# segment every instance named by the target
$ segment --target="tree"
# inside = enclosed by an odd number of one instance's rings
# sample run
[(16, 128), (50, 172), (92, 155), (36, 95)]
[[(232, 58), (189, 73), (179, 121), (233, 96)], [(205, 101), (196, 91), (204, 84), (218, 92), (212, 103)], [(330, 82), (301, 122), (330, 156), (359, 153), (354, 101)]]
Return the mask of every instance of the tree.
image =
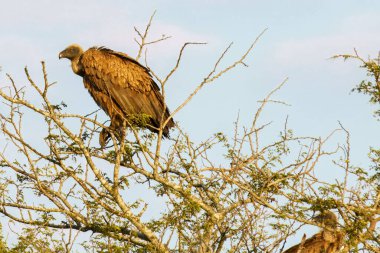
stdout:
[[(311, 218), (317, 213), (330, 210), (339, 216), (338, 228), (344, 236), (344, 251), (358, 251), (379, 252), (380, 241), (377, 229), (379, 218), (380, 151), (372, 148), (371, 155), (374, 164), (372, 168), (360, 168), (352, 165), (350, 158), (350, 134), (342, 125), (325, 138), (297, 137), (286, 122), (277, 137), (272, 136), (269, 144), (262, 145), (261, 141), (269, 124), (260, 121), (264, 108), (275, 101), (270, 97), (285, 84), (286, 80), (273, 89), (261, 102), (250, 126), (240, 126), (238, 119), (235, 123), (235, 134), (231, 139), (222, 133), (217, 133), (201, 143), (194, 143), (179, 126), (166, 143), (155, 134), (133, 127), (129, 128), (127, 137), (120, 141), (112, 134), (112, 144), (102, 150), (97, 147), (96, 140), (100, 130), (105, 127), (96, 114), (83, 116), (66, 112), (66, 103), (50, 101), (49, 92), (53, 84), (49, 82), (45, 65), (42, 61), (43, 84), (36, 83), (25, 67), (25, 74), (33, 91), (38, 95), (39, 102), (29, 102), (31, 91), (18, 87), (10, 75), (8, 88), (0, 90), (0, 94), (4, 107), (0, 110), (1, 130), (7, 139), (6, 147), (0, 154), (0, 169), (1, 213), (13, 221), (31, 226), (40, 238), (50, 237), (55, 252), (70, 252), (79, 233), (90, 231), (94, 234), (89, 241), (81, 244), (89, 252), (280, 252), (289, 247), (287, 240), (306, 225), (324, 227), (325, 231), (331, 228)], [(246, 66), (244, 62), (260, 37), (261, 33), (248, 49), (234, 62), (224, 68), (219, 68), (231, 45), (221, 54), (210, 71), (183, 103), (172, 111), (173, 117), (205, 86), (216, 80), (235, 67)], [(332, 182), (322, 180), (314, 175), (322, 158), (329, 158), (342, 173), (342, 178)], [(166, 206), (158, 207), (159, 216), (152, 218), (145, 215), (150, 204), (141, 195), (137, 200), (131, 196), (137, 187), (142, 187), (152, 196), (162, 199)], [(165, 96), (165, 89), (172, 76), (178, 70), (186, 48), (197, 43), (185, 43), (181, 49), (173, 67), (165, 77), (160, 77), (152, 71)], [(32, 143), (29, 139), (33, 134), (23, 122), (26, 117), (33, 117), (33, 122), (44, 127), (46, 132), (39, 144)], [(136, 60), (140, 59), (148, 45), (164, 41), (167, 37), (147, 42), (152, 17), (143, 33), (136, 29), (140, 48)], [(345, 134), (345, 141), (332, 151), (329, 145), (331, 135)], [(379, 89), (369, 93), (379, 100)], [(53, 239), (64, 230), (61, 242)], [(26, 232), (19, 242), (30, 241)], [(214, 156), (223, 149), (223, 160)], [(365, 66), (369, 73), (375, 74), (376, 69)], [(38, 240), (28, 250), (35, 251)]]

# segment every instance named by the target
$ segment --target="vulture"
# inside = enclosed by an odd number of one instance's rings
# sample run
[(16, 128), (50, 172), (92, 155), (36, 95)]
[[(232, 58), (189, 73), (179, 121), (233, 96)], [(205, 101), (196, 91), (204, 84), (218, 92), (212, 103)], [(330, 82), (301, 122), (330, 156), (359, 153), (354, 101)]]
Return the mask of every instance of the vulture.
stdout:
[(326, 211), (321, 213), (317, 216), (312, 218), (317, 222), (321, 223), (324, 227), (320, 232), (307, 239), (305, 235), (301, 243), (294, 246), (284, 251), (283, 253), (331, 253), (338, 252), (342, 245), (343, 238), (343, 234), (339, 231), (337, 227), (338, 223), (336, 215), (330, 211)]
[(158, 86), (153, 79), (148, 69), (140, 64), (134, 59), (123, 53), (114, 51), (105, 47), (92, 47), (85, 51), (77, 44), (72, 44), (59, 53), (59, 59), (66, 58), (70, 60), (73, 72), (83, 78), (84, 85), (97, 104), (110, 118), (111, 122), (108, 129), (103, 129), (99, 136), (99, 143), (103, 148), (110, 137), (110, 130), (118, 134), (122, 133), (124, 122), (128, 125), (135, 125), (146, 128), (153, 132), (158, 133), (160, 127), (163, 127), (163, 136), (168, 137), (170, 128), (174, 127), (174, 122), (172, 118), (167, 122), (165, 126), (162, 126), (170, 116), (169, 110), (165, 104), (163, 97)]

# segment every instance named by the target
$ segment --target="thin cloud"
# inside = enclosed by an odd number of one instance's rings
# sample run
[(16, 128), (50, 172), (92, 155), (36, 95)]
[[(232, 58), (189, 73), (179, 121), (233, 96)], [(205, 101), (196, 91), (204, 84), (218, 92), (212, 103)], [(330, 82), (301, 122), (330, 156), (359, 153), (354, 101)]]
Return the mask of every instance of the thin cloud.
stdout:
[(345, 53), (352, 53), (354, 48), (358, 49), (364, 56), (369, 55), (376, 56), (378, 51), (380, 43), (380, 35), (378, 32), (380, 23), (378, 21), (378, 17), (374, 15), (362, 15), (358, 16), (350, 17), (343, 21), (333, 33), (310, 37), (287, 40), (279, 43), (276, 47), (274, 57), (277, 64), (281, 66), (285, 66), (297, 68), (301, 67), (305, 67), (309, 68), (313, 65), (320, 64), (326, 64), (325, 60), (336, 54)]
[[(144, 14), (140, 14), (138, 19), (129, 6), (121, 2), (111, 5), (105, 2), (99, 1), (95, 5), (90, 1), (78, 1), (69, 0), (64, 3), (40, 0), (34, 2), (16, 1), (6, 2), (0, 11), (0, 21), (7, 28), (7, 32), (0, 34), (2, 63), (7, 65), (15, 56), (24, 64), (31, 61), (38, 61), (51, 55), (55, 57), (59, 50), (72, 43), (79, 43), (85, 48), (93, 46), (106, 46), (116, 50), (125, 52), (133, 56), (136, 54), (138, 45), (133, 40), (137, 36), (132, 27), (137, 26), (143, 31), (151, 13), (147, 13), (145, 18), (141, 18)], [(150, 39), (156, 39), (165, 34), (173, 37), (168, 40), (150, 47), (149, 52), (151, 57), (172, 57), (177, 54), (182, 44), (188, 41), (217, 42), (217, 38), (204, 34), (200, 34), (180, 26), (159, 21), (159, 14), (157, 14), (151, 28)], [(137, 25), (135, 20), (141, 20)]]

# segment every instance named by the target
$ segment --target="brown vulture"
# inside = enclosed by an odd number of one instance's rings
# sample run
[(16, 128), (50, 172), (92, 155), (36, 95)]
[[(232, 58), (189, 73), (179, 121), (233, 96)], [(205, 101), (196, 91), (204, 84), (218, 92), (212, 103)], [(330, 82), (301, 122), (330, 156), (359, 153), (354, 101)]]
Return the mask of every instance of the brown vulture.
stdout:
[[(79, 45), (74, 44), (69, 46), (59, 54), (59, 58), (66, 58), (70, 60), (73, 72), (83, 78), (84, 85), (95, 101), (109, 116), (112, 121), (108, 130), (104, 129), (100, 132), (99, 142), (103, 148), (110, 137), (109, 130), (120, 134), (124, 121), (128, 122), (128, 125), (135, 121), (141, 123), (134, 123), (157, 133), (161, 125), (167, 120), (170, 115), (169, 109), (165, 106), (163, 97), (158, 86), (154, 81), (148, 69), (141, 65), (134, 59), (123, 53), (114, 51), (104, 47), (93, 47), (84, 52)], [(163, 129), (163, 136), (168, 137), (170, 128), (174, 126), (174, 122), (172, 117), (167, 123)], [(142, 125), (141, 121), (145, 121)]]
[(331, 253), (338, 252), (342, 245), (343, 238), (343, 234), (338, 230), (337, 226), (338, 224), (336, 215), (330, 211), (326, 211), (313, 218), (317, 222), (321, 223), (324, 227), (320, 232), (307, 239), (305, 235), (301, 243), (294, 246), (284, 251), (283, 253)]

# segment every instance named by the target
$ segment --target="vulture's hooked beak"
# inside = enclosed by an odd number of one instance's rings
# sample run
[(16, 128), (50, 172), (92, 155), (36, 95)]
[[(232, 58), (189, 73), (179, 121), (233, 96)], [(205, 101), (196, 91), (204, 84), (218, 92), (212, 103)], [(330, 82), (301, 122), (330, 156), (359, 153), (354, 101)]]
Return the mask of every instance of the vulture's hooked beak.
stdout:
[(62, 51), (59, 53), (59, 59), (66, 58), (67, 54), (66, 49)]

